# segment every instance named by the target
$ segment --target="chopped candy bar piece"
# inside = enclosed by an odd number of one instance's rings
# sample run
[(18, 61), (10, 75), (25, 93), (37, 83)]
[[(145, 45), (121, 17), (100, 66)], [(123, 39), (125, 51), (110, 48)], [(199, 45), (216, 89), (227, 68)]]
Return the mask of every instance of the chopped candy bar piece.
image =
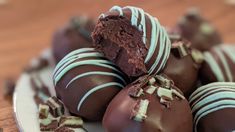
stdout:
[(129, 96), (134, 97), (134, 98), (139, 97), (143, 94), (144, 94), (143, 91), (143, 89), (139, 88), (133, 88), (129, 90)]
[(153, 76), (152, 78), (150, 78), (148, 83), (150, 84), (148, 85), (153, 85), (156, 81), (156, 80)]
[(169, 98), (171, 100), (173, 100), (172, 91), (169, 89), (164, 88), (160, 87), (159, 86), (157, 93), (157, 94), (161, 99), (162, 97)]
[(145, 99), (143, 100), (141, 99), (138, 103), (136, 107), (135, 109), (134, 107), (133, 113), (134, 113), (132, 117), (130, 117), (136, 121), (141, 122), (147, 117), (146, 113), (147, 115), (148, 104), (149, 106), (149, 100)]
[(162, 87), (169, 88), (171, 87), (172, 81), (162, 76), (158, 75), (156, 75), (155, 78), (156, 78), (158, 82)]
[(151, 86), (147, 88), (146, 93), (151, 94), (153, 94), (157, 88), (158, 87), (152, 86)]
[(203, 55), (199, 50), (193, 49), (191, 53), (192, 57), (195, 62), (199, 64), (203, 62), (204, 60), (204, 56)]
[(172, 48), (172, 52), (176, 54), (178, 57), (182, 57), (186, 56), (190, 53), (189, 50), (189, 49), (186, 44), (180, 41), (176, 43), (173, 43)]
[(49, 111), (49, 106), (44, 104), (39, 104), (39, 119), (44, 119), (48, 117)]
[(80, 117), (72, 116), (62, 116), (61, 119), (60, 117), (59, 126), (63, 126), (75, 128), (78, 128), (83, 126), (83, 121)]
[(55, 119), (47, 118), (45, 119), (39, 119), (40, 126), (40, 130), (43, 131), (54, 131), (58, 126), (58, 121)]
[(60, 117), (58, 116), (64, 115), (64, 108), (63, 104), (60, 100), (53, 96), (54, 97), (50, 97), (47, 101), (46, 104), (48, 105), (50, 109), (50, 113), (55, 117)]

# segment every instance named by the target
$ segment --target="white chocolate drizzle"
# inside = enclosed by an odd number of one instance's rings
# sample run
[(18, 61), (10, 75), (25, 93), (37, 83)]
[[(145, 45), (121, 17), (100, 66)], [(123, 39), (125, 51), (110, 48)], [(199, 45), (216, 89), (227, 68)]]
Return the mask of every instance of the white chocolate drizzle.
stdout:
[[(96, 86), (87, 91), (79, 101), (78, 103), (77, 110), (78, 111), (81, 109), (82, 105), (90, 95), (99, 90), (112, 87), (122, 88), (127, 84), (125, 79), (123, 78), (124, 76), (121, 71), (118, 70), (113, 63), (105, 59), (103, 55), (96, 51), (92, 48), (84, 48), (73, 51), (64, 57), (57, 65), (54, 71), (53, 78), (55, 87), (63, 78), (63, 77), (67, 75), (69, 71), (80, 67), (81, 66), (95, 66), (99, 68), (103, 68), (104, 70), (95, 70), (88, 71), (81, 73), (76, 76), (75, 76), (70, 80), (67, 83), (64, 87), (65, 88), (69, 89), (71, 85), (75, 82), (81, 80), (79, 79), (94, 75), (105, 76), (109, 76), (114, 78), (120, 81), (114, 82), (107, 82)], [(111, 72), (107, 72), (107, 69), (111, 70), (109, 71)]]
[[(213, 53), (209, 52), (205, 52), (204, 54), (204, 58), (207, 64), (208, 64), (216, 78), (217, 78), (217, 81), (224, 82), (231, 82), (235, 81), (234, 78), (234, 76), (231, 67), (233, 67), (235, 64), (235, 48), (231, 46), (224, 45), (220, 47), (217, 47), (213, 48), (213, 49), (215, 53), (214, 55)], [(228, 57), (233, 63), (232, 65), (228, 63)], [(215, 55), (216, 53), (216, 56), (219, 56), (216, 59)], [(225, 73), (224, 74), (222, 69), (224, 69)], [(228, 56), (226, 59), (226, 55)], [(222, 63), (219, 63), (220, 62)]]
[[(129, 9), (131, 12), (131, 25), (135, 26), (139, 31), (143, 32), (143, 37), (142, 35), (143, 42), (146, 46), (146, 47), (150, 46), (149, 47), (147, 55), (145, 59), (145, 64), (147, 64), (151, 62), (149, 61), (153, 59), (155, 60), (151, 65), (151, 66), (148, 70), (149, 75), (150, 74), (156, 74), (160, 72), (164, 67), (169, 57), (171, 47), (171, 43), (169, 38), (165, 29), (159, 22), (156, 18), (150, 15), (140, 8), (129, 6), (124, 7), (122, 8), (118, 6), (113, 6), (109, 11), (118, 11), (120, 16), (125, 16), (125, 12), (124, 9)], [(147, 35), (146, 37), (147, 32), (146, 25), (146, 19), (149, 19), (151, 23), (151, 34), (150, 39), (151, 40), (147, 41)], [(105, 17), (105, 15), (103, 14), (99, 16), (101, 17)], [(159, 52), (158, 53), (155, 57), (154, 54), (155, 52)]]
[(189, 101), (192, 111), (195, 116), (194, 117), (194, 131), (197, 132), (197, 126), (200, 120), (201, 119), (207, 115), (216, 111), (223, 109), (230, 108), (234, 108), (235, 110), (235, 83), (229, 82), (216, 82), (201, 87), (194, 91), (192, 95), (190, 96)]

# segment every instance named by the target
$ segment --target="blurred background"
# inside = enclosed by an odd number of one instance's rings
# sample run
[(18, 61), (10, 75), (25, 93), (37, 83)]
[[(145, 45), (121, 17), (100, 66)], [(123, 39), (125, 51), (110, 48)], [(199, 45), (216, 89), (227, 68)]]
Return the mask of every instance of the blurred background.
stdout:
[[(38, 55), (44, 48), (50, 47), (52, 35), (54, 31), (68, 21), (72, 16), (79, 15), (87, 15), (95, 19), (99, 16), (99, 14), (107, 10), (114, 5), (118, 5), (122, 6), (129, 5), (137, 6), (142, 8), (159, 19), (162, 25), (170, 27), (174, 26), (180, 17), (191, 7), (195, 7), (199, 8), (203, 16), (211, 22), (218, 30), (220, 32), (225, 43), (235, 43), (235, 4), (234, 0), (150, 0), (146, 1), (140, 0), (124, 0), (110, 1), (104, 0), (72, 0), (68, 1), (64, 0), (0, 0), (0, 87), (0, 94), (3, 90), (2, 84), (3, 85), (5, 78), (9, 77), (17, 78), (20, 74), (24, 66), (27, 65), (31, 58)], [(1, 93), (0, 98), (0, 128), (4, 128), (4, 131), (18, 131), (14, 120), (11, 101), (4, 99)]]

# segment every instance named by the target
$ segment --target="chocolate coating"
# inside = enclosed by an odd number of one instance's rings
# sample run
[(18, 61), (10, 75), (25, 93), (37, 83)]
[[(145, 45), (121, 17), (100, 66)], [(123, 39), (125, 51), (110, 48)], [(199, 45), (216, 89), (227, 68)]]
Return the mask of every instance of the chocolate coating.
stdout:
[[(165, 83), (166, 85), (160, 83), (156, 80), (149, 76), (142, 76), (137, 80), (129, 85), (124, 89), (116, 95), (109, 105), (105, 113), (103, 120), (103, 126), (106, 132), (177, 132), (175, 131), (184, 132), (192, 132), (192, 116), (191, 112), (190, 107), (186, 99), (184, 98), (179, 90), (171, 84), (169, 85), (168, 79)], [(168, 92), (174, 90), (178, 93), (176, 94), (170, 94), (162, 92), (162, 90), (166, 90)], [(168, 88), (165, 86), (169, 86)]]
[(57, 96), (61, 99), (64, 104), (69, 110), (73, 114), (83, 117), (85, 119), (93, 121), (97, 121), (102, 119), (103, 115), (108, 104), (115, 95), (126, 85), (127, 81), (124, 74), (111, 62), (104, 58), (102, 54), (97, 52), (92, 48), (81, 48), (70, 53), (63, 58), (57, 65), (55, 69), (53, 77)]
[(157, 19), (153, 17), (139, 8), (135, 7), (127, 6), (122, 8), (118, 6), (114, 6), (107, 12), (101, 15), (92, 34), (93, 39), (95, 48), (100, 51), (104, 53), (107, 58), (119, 66), (122, 71), (131, 77), (138, 77), (142, 75), (147, 73), (152, 74), (156, 74), (160, 72), (164, 67), (169, 56), (171, 44), (166, 32), (163, 26), (161, 26)]
[(55, 61), (57, 63), (67, 54), (74, 50), (81, 48), (91, 47), (92, 45), (92, 40), (90, 35), (94, 28), (94, 24), (93, 20), (90, 19), (85, 17), (74, 17), (63, 27), (62, 28), (57, 30), (54, 35), (53, 37), (52, 44), (52, 50)]
[(204, 57), (205, 61), (204, 61), (200, 70), (200, 79), (203, 84), (207, 84), (213, 82), (234, 82), (235, 80), (235, 46), (233, 45), (219, 45), (221, 46), (216, 46), (211, 49), (210, 51), (204, 52)]
[(191, 106), (194, 117), (194, 131), (197, 132), (231, 132), (235, 130), (235, 113), (234, 115), (235, 109), (235, 83), (229, 82), (215, 82), (201, 87), (196, 90), (190, 97), (189, 101)]
[(222, 43), (222, 40), (220, 35), (216, 29), (204, 18), (200, 15), (199, 11), (194, 9), (190, 9), (185, 15), (181, 17), (180, 21), (178, 22), (177, 27), (179, 30), (182, 36), (188, 40), (192, 43), (192, 47), (197, 49), (201, 51), (206, 51), (210, 49), (210, 48), (214, 46)]
[(203, 60), (203, 58), (198, 58), (203, 55), (199, 52), (193, 56), (194, 53), (196, 52), (195, 49), (191, 49), (191, 47), (190, 43), (184, 40), (178, 40), (174, 42), (173, 41), (172, 46), (171, 53), (166, 65), (166, 66), (162, 72), (164, 74), (165, 74), (173, 80), (175, 85), (176, 86), (184, 93), (185, 97), (187, 97), (188, 98), (190, 94), (194, 91), (196, 87), (195, 86), (198, 80), (198, 75), (199, 69)]

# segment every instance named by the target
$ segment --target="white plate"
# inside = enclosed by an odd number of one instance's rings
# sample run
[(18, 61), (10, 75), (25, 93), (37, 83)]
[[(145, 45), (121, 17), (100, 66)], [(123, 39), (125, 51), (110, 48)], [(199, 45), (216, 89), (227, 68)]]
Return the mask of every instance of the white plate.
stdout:
[[(13, 97), (13, 102), (15, 118), (19, 129), (22, 132), (40, 132), (38, 120), (38, 111), (36, 103), (35, 103), (33, 98), (34, 94), (34, 92), (31, 87), (30, 82), (30, 77), (27, 73), (23, 73), (20, 77), (17, 83), (15, 91)], [(52, 82), (52, 76), (53, 68), (49, 67), (37, 73), (41, 78), (44, 83), (49, 87), (49, 90), (53, 96), (55, 93)], [(86, 123), (86, 121), (84, 127), (90, 132), (102, 132), (104, 131), (102, 127), (101, 128), (101, 123)]]

